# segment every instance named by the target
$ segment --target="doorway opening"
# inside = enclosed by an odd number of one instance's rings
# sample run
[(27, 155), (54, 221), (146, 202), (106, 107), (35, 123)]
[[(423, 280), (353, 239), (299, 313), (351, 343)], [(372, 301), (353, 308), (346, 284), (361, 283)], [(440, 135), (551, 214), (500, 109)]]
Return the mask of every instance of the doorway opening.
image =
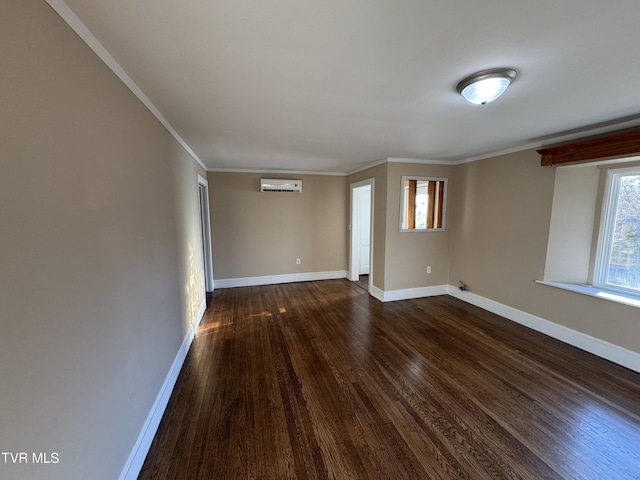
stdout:
[[(205, 276), (205, 289), (207, 294), (213, 291), (214, 287), (213, 276), (213, 267), (212, 263), (210, 217), (209, 205), (208, 182), (204, 177), (198, 174), (199, 207), (200, 219), (200, 228), (201, 238), (204, 278)], [(210, 295), (206, 295), (208, 300)]]
[(349, 279), (364, 288), (367, 292), (371, 293), (373, 273), (373, 217), (374, 179), (372, 178), (351, 184), (351, 196), (350, 253), (350, 262)]

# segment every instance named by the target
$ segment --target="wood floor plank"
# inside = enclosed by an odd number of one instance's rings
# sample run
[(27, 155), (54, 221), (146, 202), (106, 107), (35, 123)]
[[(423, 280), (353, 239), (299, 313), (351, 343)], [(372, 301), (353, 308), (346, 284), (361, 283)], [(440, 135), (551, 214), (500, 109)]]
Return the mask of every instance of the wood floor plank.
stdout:
[(365, 290), (346, 280), (323, 281), (217, 290), (186, 360), (168, 406), (139, 477), (143, 479), (496, 479), (640, 479), (640, 375), (448, 296), (382, 303), (369, 296)]

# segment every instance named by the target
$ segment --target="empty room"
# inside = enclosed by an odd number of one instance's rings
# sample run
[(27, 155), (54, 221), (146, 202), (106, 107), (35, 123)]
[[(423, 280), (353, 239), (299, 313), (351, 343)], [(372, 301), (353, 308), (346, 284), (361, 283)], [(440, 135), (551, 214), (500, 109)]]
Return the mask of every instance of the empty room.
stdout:
[(377, 1), (99, 0), (3, 0), (0, 4), (0, 327), (0, 479), (37, 479), (640, 479), (640, 122), (639, 3), (625, 0), (512, 2)]

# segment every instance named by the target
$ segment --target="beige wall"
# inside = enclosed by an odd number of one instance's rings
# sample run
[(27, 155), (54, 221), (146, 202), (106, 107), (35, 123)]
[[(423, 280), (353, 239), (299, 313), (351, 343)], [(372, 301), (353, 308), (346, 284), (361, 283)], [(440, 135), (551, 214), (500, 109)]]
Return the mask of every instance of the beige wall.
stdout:
[[(402, 176), (419, 176), (448, 178), (448, 191), (447, 206), (448, 206), (453, 186), (452, 175), (454, 171), (454, 166), (407, 163), (388, 163), (387, 168), (387, 211), (385, 257), (385, 290), (395, 290), (448, 284), (449, 276), (449, 244), (451, 224), (448, 214), (445, 219), (445, 231), (399, 232), (401, 181)], [(431, 274), (426, 273), (426, 266), (432, 266)]]
[[(198, 184), (198, 175), (206, 180), (208, 173), (195, 161), (186, 152), (176, 141), (170, 139), (168, 151), (164, 154), (170, 163), (172, 187), (176, 224), (178, 262), (179, 274), (178, 278), (180, 290), (181, 304), (181, 315), (185, 333), (191, 324), (198, 322), (201, 318), (203, 304), (206, 304), (205, 293), (205, 282), (200, 212)], [(166, 190), (163, 195), (169, 195), (172, 191)]]
[(601, 169), (593, 164), (556, 168), (549, 236), (544, 274), (545, 280), (578, 284), (590, 283), (590, 261), (595, 232), (597, 238), (596, 214), (599, 196), (604, 192), (599, 192)]
[(202, 302), (203, 294), (186, 291), (202, 275), (198, 242), (196, 165), (134, 96), (44, 2), (36, 0), (6, 0), (0, 3), (0, 132), (0, 266), (0, 443), (3, 452), (58, 452), (60, 462), (54, 465), (10, 465), (0, 462), (0, 478), (52, 479), (59, 478), (114, 479), (120, 474), (185, 335), (194, 306)]
[(461, 165), (456, 168), (455, 182), (458, 186), (458, 196), (451, 211), (452, 229), (452, 243), (451, 280), (464, 280), (475, 293), (517, 308), (526, 306), (534, 280), (542, 278), (544, 270), (554, 182), (554, 169), (540, 167), (539, 155), (534, 151), (530, 151)]
[[(345, 177), (314, 175), (284, 175), (276, 174), (208, 172), (210, 202), (214, 280), (299, 273), (347, 270), (348, 253), (347, 236), (347, 217), (348, 207)], [(260, 178), (288, 178), (303, 179), (303, 193), (260, 193)], [(301, 265), (296, 265), (295, 258), (301, 258)]]
[[(381, 290), (388, 291), (448, 284), (449, 274), (449, 232), (451, 227), (447, 225), (445, 231), (435, 232), (420, 232), (400, 233), (399, 228), (401, 176), (428, 176), (449, 178), (449, 190), (447, 204), (451, 202), (452, 176), (455, 168), (451, 166), (390, 162), (359, 172), (348, 177), (348, 184), (371, 178), (375, 178), (374, 219), (374, 266), (373, 285)], [(426, 274), (426, 268), (429, 264), (432, 268), (432, 274)]]
[(457, 166), (455, 176), (457, 196), (453, 213), (450, 278), (453, 285), (460, 279), (468, 283), (474, 293), (634, 351), (640, 352), (640, 327), (638, 323), (638, 309), (538, 284), (534, 280), (542, 278), (544, 273), (556, 169), (549, 167), (541, 168), (539, 155), (532, 150)]

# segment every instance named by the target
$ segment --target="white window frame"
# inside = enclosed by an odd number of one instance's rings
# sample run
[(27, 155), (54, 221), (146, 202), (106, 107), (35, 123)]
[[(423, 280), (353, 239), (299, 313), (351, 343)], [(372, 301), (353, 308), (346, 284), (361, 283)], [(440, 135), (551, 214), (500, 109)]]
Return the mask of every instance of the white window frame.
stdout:
[(594, 266), (593, 286), (603, 290), (618, 292), (635, 297), (640, 298), (640, 289), (633, 289), (607, 283), (607, 277), (611, 254), (614, 230), (618, 205), (618, 197), (621, 177), (633, 175), (640, 175), (640, 166), (630, 167), (631, 168), (612, 169), (607, 172), (605, 188), (602, 205), (602, 209), (596, 254), (596, 258)]

